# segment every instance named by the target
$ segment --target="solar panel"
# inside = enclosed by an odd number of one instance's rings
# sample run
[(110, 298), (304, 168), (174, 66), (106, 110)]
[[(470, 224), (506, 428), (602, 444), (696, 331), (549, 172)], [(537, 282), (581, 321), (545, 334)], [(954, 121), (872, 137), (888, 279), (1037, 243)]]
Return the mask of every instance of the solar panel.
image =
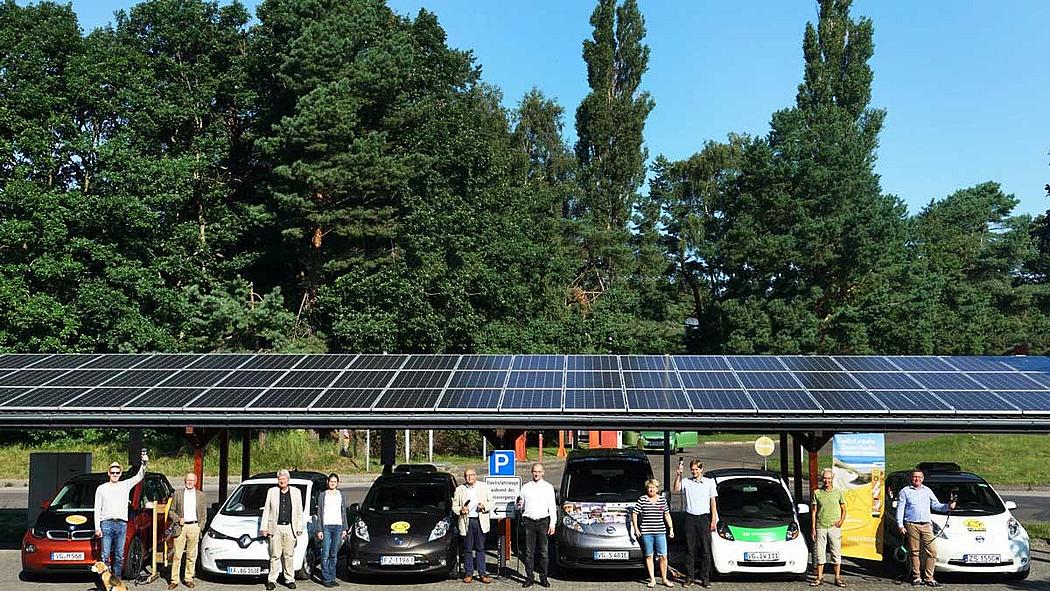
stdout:
[(312, 388), (322, 388), (326, 387), (334, 381), (341, 373), (333, 370), (312, 370), (306, 371), (292, 370), (271, 387)]
[(893, 373), (889, 372), (861, 372), (852, 374), (853, 378), (860, 382), (864, 387), (870, 390), (911, 390), (919, 387), (918, 383), (909, 378), (907, 374), (897, 372)]
[(267, 387), (273, 384), (280, 379), (284, 372), (280, 370), (242, 370), (232, 373), (218, 383), (217, 387), (229, 388), (230, 387)]
[(97, 386), (113, 378), (122, 373), (122, 370), (106, 369), (108, 370), (73, 370), (55, 379), (48, 383), (49, 386)]
[(1025, 372), (1023, 375), (1027, 378), (1036, 382), (1043, 386), (1044, 389), (1050, 389), (1050, 374), (1031, 372)]
[(295, 370), (340, 370), (349, 367), (351, 363), (357, 356), (345, 354), (329, 354), (325, 355), (309, 355), (301, 362), (295, 366)]
[(502, 370), (509, 369), (511, 364), (512, 356), (506, 355), (494, 355), (490, 356), (478, 355), (465, 355), (461, 357), (460, 364), (456, 367), (460, 370)]
[(118, 388), (102, 387), (94, 389), (64, 405), (63, 408), (89, 408), (103, 410), (118, 408), (131, 402), (140, 395), (149, 389), (143, 387), (133, 388)]
[(566, 388), (621, 388), (622, 384), (619, 373), (608, 371), (569, 371), (566, 375)]
[(412, 410), (432, 410), (437, 402), (441, 394), (441, 390), (435, 389), (405, 389), (401, 390), (386, 390), (380, 397), (373, 410), (395, 410), (399, 411)]
[(825, 411), (844, 412), (886, 412), (887, 410), (874, 396), (862, 390), (816, 390), (809, 393)]
[(34, 389), (31, 387), (2, 387), (0, 390), (0, 406)]
[(769, 410), (785, 412), (794, 412), (817, 411), (821, 409), (804, 390), (749, 390), (749, 394), (759, 410)]
[(26, 369), (19, 371), (0, 377), (0, 386), (37, 386), (45, 384), (61, 376), (69, 370), (61, 369), (39, 370)]
[(125, 371), (116, 377), (106, 383), (106, 387), (129, 387), (152, 386), (162, 385), (169, 378), (178, 373), (174, 370), (146, 370), (132, 369)]
[(353, 361), (349, 367), (353, 369), (399, 369), (407, 359), (407, 355), (360, 355), (357, 359)]
[(942, 372), (949, 371), (953, 371), (953, 368), (945, 362), (935, 357), (913, 357), (895, 356), (887, 358), (896, 366), (905, 371), (938, 371)]
[(130, 403), (131, 408), (142, 409), (180, 409), (204, 392), (204, 388), (155, 388), (148, 391)]
[(1020, 409), (1026, 414), (1050, 414), (1050, 392), (1042, 391), (1038, 392), (1028, 391), (996, 391), (995, 393), (1006, 402)]
[(513, 368), (525, 370), (559, 370), (565, 368), (565, 356), (559, 355), (522, 355), (514, 358)]
[(675, 356), (673, 359), (674, 363), (680, 371), (684, 370), (689, 371), (728, 370), (731, 369), (727, 361), (722, 356)]
[(383, 391), (379, 389), (344, 389), (332, 388), (325, 391), (323, 395), (311, 405), (311, 409), (334, 410), (368, 410)]
[(99, 356), (83, 366), (83, 368), (104, 369), (124, 369), (132, 367), (142, 362), (151, 357), (151, 355), (127, 354), (109, 354)]
[(755, 412), (754, 405), (744, 390), (734, 389), (716, 389), (712, 390), (686, 390), (688, 399), (695, 411), (703, 410), (708, 411)]
[(667, 372), (661, 371), (626, 371), (622, 374), (625, 387), (629, 389), (632, 388), (655, 388), (660, 389), (673, 388), (681, 388), (681, 383), (678, 377), (678, 374), (672, 371)]
[(136, 369), (182, 369), (187, 367), (200, 357), (200, 355), (194, 354), (157, 354), (135, 366)]
[(503, 371), (456, 371), (453, 375), (451, 382), (449, 384), (449, 388), (502, 388), (507, 374)]
[(61, 369), (76, 369), (96, 358), (96, 355), (68, 354), (56, 354), (33, 364), (34, 369), (46, 369), (50, 368)]
[(978, 384), (968, 378), (963, 374), (957, 373), (939, 372), (919, 373), (910, 373), (909, 376), (930, 390), (970, 390), (978, 388)]
[(674, 371), (674, 366), (670, 357), (664, 356), (621, 356), (620, 360), (622, 369), (627, 370), (657, 370)]
[(975, 411), (979, 413), (1002, 412), (1018, 412), (1020, 411), (990, 391), (949, 391), (945, 392), (937, 392), (938, 396), (958, 411)]
[(447, 389), (436, 408), (441, 409), (467, 409), (496, 411), (500, 401), (501, 390), (493, 388), (487, 389)]
[(621, 390), (593, 389), (565, 389), (565, 410), (616, 411), (625, 409), (624, 395)]
[(558, 371), (521, 371), (511, 370), (507, 387), (510, 388), (561, 388), (562, 384), (562, 372)]
[(778, 372), (738, 371), (736, 374), (740, 381), (746, 389), (768, 389), (772, 390), (781, 389), (797, 389), (801, 387), (788, 372)]
[(7, 409), (48, 409), (57, 407), (87, 392), (89, 388), (62, 387), (60, 388), (38, 388), (24, 394), (20, 397), (6, 403), (2, 406)]
[(816, 371), (833, 372), (842, 371), (832, 358), (828, 357), (804, 356), (783, 356), (779, 359), (788, 369), (799, 371)]
[(500, 404), (500, 409), (518, 409), (559, 411), (562, 405), (562, 393), (560, 389), (529, 389), (513, 390), (507, 389), (504, 394)]
[(289, 369), (295, 366), (300, 360), (304, 359), (304, 355), (266, 354), (259, 354), (241, 368), (250, 370), (257, 369), (269, 369), (278, 370)]
[(1020, 373), (1012, 372), (1010, 373), (972, 373), (966, 374), (968, 378), (972, 379), (986, 388), (994, 390), (1043, 390), (1044, 388), (1036, 381), (1028, 378), (1026, 374)]
[(610, 355), (575, 355), (567, 357), (567, 369), (572, 370), (593, 370), (597, 371), (606, 370), (617, 370), (619, 367), (617, 357)]
[(737, 389), (741, 387), (739, 383), (731, 372), (680, 372), (679, 374), (686, 389)]
[(4, 354), (0, 356), (0, 369), (20, 369), (28, 367), (50, 356), (49, 354)]
[(325, 391), (322, 389), (291, 388), (287, 389), (270, 389), (248, 404), (246, 408), (253, 409), (298, 410), (304, 410), (320, 395)]
[[(347, 370), (334, 382), (333, 387), (346, 388), (381, 388), (386, 387), (393, 379), (396, 384), (390, 387), (402, 387), (397, 385), (398, 381), (394, 379), (398, 372), (377, 370), (375, 371), (369, 371)], [(443, 372), (446, 380), (449, 372)], [(315, 383), (316, 386), (321, 386), (321, 383)], [(400, 383), (406, 383), (403, 379)], [(422, 372), (414, 372), (418, 374)]]
[(190, 369), (235, 369), (240, 367), (252, 359), (255, 355), (235, 354), (213, 354), (201, 356), (194, 364), (186, 366)]
[(242, 389), (222, 388), (216, 388), (205, 391), (198, 397), (187, 404), (185, 408), (194, 410), (207, 409), (211, 410), (220, 409), (240, 410), (266, 390), (262, 388), (246, 388)]
[(894, 372), (899, 370), (893, 364), (883, 357), (867, 356), (837, 356), (833, 359), (846, 370), (859, 372), (874, 371)]
[(1020, 371), (1037, 371), (1050, 372), (1050, 356), (1003, 356), (1002, 362), (1011, 367)]
[(861, 385), (848, 374), (843, 372), (794, 372), (795, 377), (806, 389), (846, 390), (860, 389)]
[(1002, 357), (971, 357), (951, 356), (942, 359), (957, 370), (966, 371), (982, 372), (987, 371), (1000, 372), (1013, 370), (1009, 366), (1002, 362)]
[(402, 369), (451, 369), (455, 368), (459, 359), (459, 355), (412, 355), (404, 365)]
[(229, 370), (184, 370), (177, 373), (164, 382), (164, 386), (175, 387), (205, 387), (212, 386), (223, 379), (229, 372)]
[(631, 389), (626, 391), (628, 409), (634, 411), (663, 410), (671, 410), (683, 412), (688, 412), (690, 408), (683, 392), (679, 389)]
[(738, 370), (755, 370), (782, 371), (786, 368), (780, 363), (776, 357), (768, 356), (729, 356), (727, 359), (732, 368)]
[(891, 413), (908, 413), (917, 411), (935, 413), (949, 413), (953, 410), (937, 396), (930, 392), (915, 390), (885, 390), (871, 393), (888, 408)]
[[(451, 371), (408, 371), (402, 370), (390, 385), (389, 388), (443, 388), (448, 381), (452, 373)], [(379, 384), (352, 384), (356, 386), (365, 387)]]

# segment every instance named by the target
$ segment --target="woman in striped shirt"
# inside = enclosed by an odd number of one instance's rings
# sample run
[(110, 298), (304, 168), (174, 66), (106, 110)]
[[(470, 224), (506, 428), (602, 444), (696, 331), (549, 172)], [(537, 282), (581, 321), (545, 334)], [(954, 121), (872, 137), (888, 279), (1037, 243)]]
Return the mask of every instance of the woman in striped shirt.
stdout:
[(667, 579), (667, 538), (674, 538), (673, 526), (666, 498), (659, 494), (660, 482), (654, 478), (645, 482), (647, 494), (639, 498), (631, 515), (633, 535), (641, 540), (641, 544), (649, 579), (646, 587), (655, 588), (654, 565), (654, 552), (658, 562), (663, 585), (669, 588), (674, 585)]

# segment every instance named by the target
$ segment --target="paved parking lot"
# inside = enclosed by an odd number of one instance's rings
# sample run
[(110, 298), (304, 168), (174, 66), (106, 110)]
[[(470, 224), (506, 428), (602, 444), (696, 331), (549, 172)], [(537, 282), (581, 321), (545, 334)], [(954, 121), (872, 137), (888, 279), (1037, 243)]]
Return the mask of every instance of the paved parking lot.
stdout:
[[(513, 558), (509, 565), (511, 575), (498, 578), (490, 586), (477, 583), (466, 585), (457, 580), (440, 580), (415, 577), (373, 577), (341, 581), (341, 588), (364, 589), (389, 589), (397, 587), (420, 591), (462, 591), (469, 588), (479, 591), (482, 586), (492, 591), (519, 589), (523, 567)], [(938, 577), (946, 587), (987, 591), (1012, 590), (1050, 590), (1050, 545), (1038, 540), (1033, 546), (1033, 572), (1027, 581), (1007, 581), (996, 577), (966, 578), (942, 576)], [(635, 571), (560, 573), (552, 577), (552, 590), (595, 591), (608, 591), (615, 589), (646, 591), (644, 570)], [(28, 582), (20, 581), (18, 574), (20, 570), (19, 553), (15, 550), (2, 550), (0, 554), (0, 572), (10, 573), (0, 583), (0, 590), (85, 591), (95, 588), (93, 578), (87, 576)], [(851, 562), (847, 558), (842, 568), (849, 588), (870, 589), (911, 589), (909, 584), (903, 585), (884, 574), (882, 570)], [(785, 578), (715, 580), (713, 587), (727, 591), (781, 591), (786, 588), (809, 589), (807, 582)], [(197, 589), (220, 591), (242, 591), (263, 588), (261, 580), (198, 580)], [(313, 582), (299, 582), (298, 588), (303, 591), (323, 590), (322, 586)], [(166, 589), (163, 580), (136, 588), (158, 591)], [(672, 564), (682, 563), (675, 553), (682, 550), (672, 546)], [(494, 571), (495, 561), (491, 556), (489, 563)], [(826, 582), (823, 588), (835, 588)]]

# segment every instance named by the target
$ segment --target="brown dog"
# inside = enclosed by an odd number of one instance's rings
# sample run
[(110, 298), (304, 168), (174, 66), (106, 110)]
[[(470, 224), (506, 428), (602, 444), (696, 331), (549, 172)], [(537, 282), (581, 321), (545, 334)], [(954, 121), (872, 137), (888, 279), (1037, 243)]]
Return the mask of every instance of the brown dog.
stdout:
[(113, 573), (105, 563), (100, 561), (94, 563), (91, 567), (91, 571), (99, 574), (101, 582), (101, 589), (104, 591), (128, 591), (127, 587), (123, 581)]

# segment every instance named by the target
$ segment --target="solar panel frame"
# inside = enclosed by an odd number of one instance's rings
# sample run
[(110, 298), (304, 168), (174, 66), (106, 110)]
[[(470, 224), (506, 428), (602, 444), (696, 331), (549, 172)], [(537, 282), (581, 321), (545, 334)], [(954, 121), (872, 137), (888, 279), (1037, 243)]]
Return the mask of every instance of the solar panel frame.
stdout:
[(1029, 379), (1038, 383), (1046, 389), (1050, 389), (1050, 374), (1034, 372), (1024, 372), (1024, 376)]
[(110, 387), (154, 387), (164, 385), (164, 383), (178, 372), (177, 370), (141, 370), (136, 368), (123, 371), (122, 373), (106, 382), (105, 386)]
[(270, 387), (277, 388), (324, 388), (329, 387), (342, 375), (342, 371), (330, 370), (289, 370), (278, 382)]
[[(564, 392), (563, 409), (567, 411), (618, 412), (627, 410), (624, 392), (619, 389), (577, 388), (570, 388), (566, 387)], [(585, 404), (577, 404), (581, 402)]]
[(372, 407), (372, 412), (395, 411), (399, 412), (412, 411), (433, 411), (440, 398), (442, 390), (438, 389), (387, 389), (380, 396)]
[(527, 371), (511, 370), (506, 380), (506, 387), (516, 389), (538, 389), (561, 388), (565, 377), (565, 371)]
[(384, 390), (380, 388), (361, 389), (353, 388), (329, 388), (322, 390), (322, 394), (310, 404), (310, 411), (368, 411), (377, 401)]
[[(956, 410), (956, 414), (967, 413), (975, 413), (983, 415), (994, 414), (1020, 414), (1020, 410), (999, 397), (993, 392), (985, 390), (977, 390), (963, 391), (954, 390), (950, 391), (939, 391), (935, 393)], [(977, 402), (978, 397), (981, 402)]]
[(563, 371), (566, 367), (566, 356), (562, 355), (519, 355), (514, 357), (512, 365), (512, 370), (552, 370)]
[[(429, 370), (400, 370), (389, 384), (387, 388), (429, 389), (433, 388), (442, 389), (448, 382), (453, 373), (451, 370), (443, 370), (439, 371)], [(356, 387), (365, 387), (372, 386), (375, 384), (352, 384)]]
[(48, 382), (49, 386), (92, 387), (99, 386), (120, 375), (125, 370), (115, 369), (74, 369)]
[(29, 369), (22, 369), (0, 377), (0, 386), (40, 386), (45, 385), (70, 371), (66, 369), (43, 369), (39, 370)]
[(682, 371), (678, 373), (685, 389), (734, 389), (741, 388), (741, 384), (733, 372), (726, 371), (726, 372), (715, 371), (707, 372), (690, 372)]
[(786, 413), (806, 413), (821, 412), (822, 408), (806, 390), (779, 389), (766, 389), (756, 390), (748, 389), (748, 394), (759, 411), (765, 410)]
[(510, 369), (513, 359), (513, 355), (494, 355), (490, 356), (480, 355), (462, 355), (457, 370), (506, 370)]
[(802, 371), (809, 372), (840, 372), (844, 369), (836, 363), (833, 358), (824, 356), (808, 356), (794, 355), (792, 356), (780, 356), (779, 360), (787, 369), (796, 372)]
[(802, 387), (794, 378), (791, 372), (783, 371), (779, 372), (767, 371), (736, 371), (735, 375), (746, 390), (781, 390), (802, 389)]
[(403, 370), (423, 369), (430, 370), (450, 370), (456, 367), (459, 361), (459, 355), (411, 355), (401, 368)]
[(150, 389), (146, 387), (133, 387), (129, 388), (119, 387), (114, 388), (108, 387), (98, 387), (90, 390), (82, 396), (64, 404), (59, 408), (75, 408), (81, 410), (109, 410), (121, 408), (131, 403)]
[(56, 354), (48, 357), (33, 364), (33, 369), (77, 369), (97, 358), (98, 354)]
[(797, 382), (804, 388), (808, 390), (862, 390), (864, 387), (847, 372), (808, 372), (794, 371), (793, 374)]
[[(561, 412), (563, 405), (562, 399), (563, 395), (562, 389), (506, 389), (501, 397), (499, 410), (548, 410), (554, 412)], [(537, 402), (541, 404), (523, 404), (527, 402)]]
[(216, 411), (240, 411), (246, 409), (251, 402), (266, 392), (267, 388), (208, 388), (190, 402), (184, 405), (184, 409)]
[[(284, 388), (280, 389), (267, 389), (243, 407), (247, 410), (290, 412), (288, 411), (303, 412), (310, 408), (315, 400), (319, 398), (326, 390), (322, 388)], [(290, 401), (294, 404), (274, 404), (278, 401)]]
[(916, 381), (926, 389), (933, 391), (968, 390), (973, 390), (980, 389), (981, 385), (970, 379), (964, 374), (956, 372), (909, 372), (909, 376)]
[(401, 387), (395, 385), (402, 374), (396, 371), (386, 370), (355, 370), (349, 369), (340, 373), (336, 379), (331, 382), (331, 387), (344, 388), (360, 388), (365, 389), (391, 387)]
[(678, 371), (731, 371), (732, 368), (723, 356), (696, 356), (685, 355), (681, 356), (673, 356), (672, 361)]
[(1002, 372), (998, 373), (970, 373), (964, 374), (970, 379), (976, 382), (986, 389), (993, 390), (1002, 390), (1006, 391), (1017, 390), (1044, 390), (1045, 388), (1033, 379), (1028, 378), (1026, 374), (1017, 372)]
[(187, 368), (195, 362), (202, 355), (198, 354), (156, 354), (147, 359), (135, 366), (136, 370), (156, 369), (160, 370), (164, 369), (179, 370)]
[(11, 401), (5, 402), (1, 407), (6, 410), (56, 410), (63, 404), (72, 401), (92, 389), (88, 387), (64, 387), (42, 388), (38, 387)]
[(498, 410), (502, 393), (502, 388), (471, 388), (467, 389), (449, 388), (443, 392), (441, 399), (436, 406), (436, 410), (462, 410), (485, 411), (494, 411)]
[(843, 369), (852, 373), (863, 372), (897, 372), (900, 370), (896, 366), (884, 357), (878, 356), (834, 356), (833, 358)]
[(172, 387), (212, 387), (233, 372), (228, 369), (187, 369), (179, 371), (164, 382), (164, 385)]
[(809, 393), (825, 412), (840, 414), (885, 414), (890, 411), (872, 394), (863, 390), (810, 390)]
[(655, 412), (674, 412), (678, 413), (691, 412), (691, 408), (685, 394), (681, 389), (673, 388), (646, 388), (642, 389), (626, 389), (627, 411), (640, 413)]
[(647, 355), (626, 355), (620, 357), (621, 367), (624, 370), (672, 371), (675, 371), (675, 365), (669, 356)]
[(621, 375), (625, 389), (647, 389), (651, 388), (660, 389), (682, 389), (682, 383), (678, 373), (673, 371), (668, 372), (660, 371), (623, 371)]
[(149, 389), (131, 402), (125, 407), (133, 407), (139, 410), (181, 410), (207, 390), (207, 388), (197, 387), (182, 387), (176, 388), (158, 387)]
[(953, 367), (941, 359), (934, 357), (900, 356), (888, 356), (887, 359), (897, 367), (903, 371), (912, 372), (950, 372), (955, 371)]
[(97, 358), (82, 366), (82, 369), (130, 369), (154, 356), (150, 354), (108, 354), (98, 356)]
[(27, 386), (29, 387), (0, 387), (0, 407), (28, 392), (32, 391), (36, 387)]
[(1009, 404), (1019, 409), (1023, 414), (1030, 415), (1050, 415), (1050, 391), (994, 391), (995, 394)]
[(409, 355), (394, 354), (390, 355), (376, 354), (361, 354), (351, 362), (347, 369), (396, 370), (401, 369), (405, 363), (409, 360)]
[(1019, 371), (1031, 371), (1050, 372), (1050, 356), (1004, 356), (1002, 362), (1012, 368)]
[(0, 354), (0, 370), (6, 369), (11, 370), (16, 370), (28, 368), (41, 361), (51, 356), (51, 354), (13, 354)]
[(622, 377), (618, 372), (612, 371), (567, 371), (565, 385), (566, 389), (623, 389), (623, 384)]
[(612, 371), (619, 369), (619, 361), (617, 356), (613, 355), (574, 355), (567, 357), (566, 363), (566, 369), (570, 371)]
[(452, 374), (448, 387), (453, 388), (488, 388), (495, 387), (502, 388), (507, 380), (508, 371), (504, 370), (470, 370), (466, 371), (458, 370)]
[(924, 387), (904, 372), (856, 372), (851, 374), (853, 378), (859, 382), (863, 387), (869, 390), (886, 390), (907, 391), (921, 389)]
[(208, 355), (203, 355), (197, 360), (191, 364), (187, 365), (185, 369), (194, 370), (208, 369), (215, 370), (230, 370), (237, 369), (250, 362), (255, 356), (254, 354), (212, 354)]
[(350, 367), (350, 366), (358, 356), (353, 354), (330, 354), (326, 355), (308, 355), (293, 368), (295, 370), (318, 370), (341, 371)]
[(962, 357), (961, 356), (944, 356), (939, 359), (947, 363), (956, 371), (969, 372), (995, 372), (1016, 371), (1008, 365), (1002, 362), (999, 358), (988, 356)]
[(302, 361), (308, 357), (306, 355), (296, 354), (258, 354), (239, 369), (244, 370), (286, 370), (294, 368)]
[(888, 390), (872, 391), (871, 394), (884, 405), (885, 405), (891, 414), (909, 414), (917, 411), (926, 414), (953, 414), (955, 410), (935, 393), (925, 390)]
[(715, 411), (729, 413), (754, 414), (759, 411), (745, 389), (686, 389), (686, 395), (694, 413), (702, 413)]
[(776, 357), (768, 356), (742, 355), (740, 356), (727, 356), (726, 358), (732, 369), (736, 371), (786, 371), (787, 369)]
[(251, 370), (243, 369), (239, 371), (232, 372), (220, 381), (216, 383), (215, 387), (222, 388), (264, 388), (272, 386), (282, 377), (286, 374), (286, 370)]

